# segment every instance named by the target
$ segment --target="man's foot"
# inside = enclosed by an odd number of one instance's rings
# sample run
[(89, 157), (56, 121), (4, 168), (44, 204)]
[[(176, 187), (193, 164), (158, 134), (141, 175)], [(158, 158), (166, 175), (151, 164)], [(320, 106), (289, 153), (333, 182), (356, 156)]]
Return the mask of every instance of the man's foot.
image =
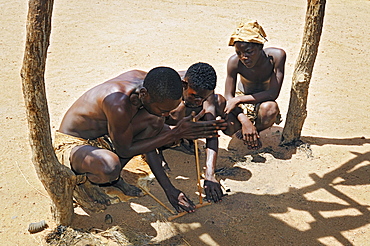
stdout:
[(257, 145), (255, 146), (250, 144), (245, 140), (244, 140), (242, 131), (241, 129), (236, 132), (235, 131), (235, 136), (239, 139), (243, 141), (246, 146), (247, 144), (247, 148), (250, 149), (256, 150), (261, 148), (262, 147), (262, 143), (259, 138), (258, 140), (257, 138)]
[[(194, 145), (194, 141), (190, 140), (182, 139), (179, 145), (175, 147), (171, 147), (171, 149), (183, 152), (190, 155), (194, 155), (195, 153)], [(199, 148), (198, 151), (200, 154)]]
[(139, 197), (144, 196), (144, 193), (142, 191), (142, 190), (135, 186), (127, 183), (120, 177), (118, 181), (113, 184), (112, 185), (112, 186), (117, 188), (121, 190), (125, 195), (130, 196)]
[(83, 207), (94, 212), (97, 212), (105, 210), (107, 206), (111, 204), (109, 196), (104, 193), (102, 189), (98, 186), (93, 184), (88, 180), (84, 181), (86, 182), (80, 184), (75, 187), (73, 194), (78, 204), (79, 204)]

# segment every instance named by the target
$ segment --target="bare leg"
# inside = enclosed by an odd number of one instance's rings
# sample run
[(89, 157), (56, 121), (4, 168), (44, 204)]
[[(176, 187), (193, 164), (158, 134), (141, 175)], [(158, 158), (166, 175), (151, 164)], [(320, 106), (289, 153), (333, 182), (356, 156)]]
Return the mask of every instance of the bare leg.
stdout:
[(112, 152), (108, 150), (90, 146), (88, 145), (75, 147), (71, 152), (71, 161), (74, 172), (81, 174), (85, 173), (89, 181), (94, 184), (101, 185), (112, 185), (118, 188), (125, 194), (131, 196), (141, 196), (143, 195), (142, 191), (138, 188), (125, 182), (120, 176), (120, 173), (123, 167), (128, 161), (129, 159), (120, 160), (118, 156)]
[(258, 111), (258, 115), (255, 124), (256, 127), (259, 132), (266, 129), (270, 127), (275, 123), (277, 115), (280, 113), (279, 108), (276, 102), (274, 101), (269, 101), (261, 103)]
[[(229, 136), (231, 136), (235, 133), (242, 128), (242, 126), (240, 122), (236, 116), (234, 116), (238, 114), (230, 113), (231, 114), (227, 115), (226, 120), (228, 124), (227, 129), (223, 131), (223, 133)], [(239, 113), (241, 113), (240, 111)]]
[(161, 160), (162, 166), (166, 172), (168, 171), (172, 171), (171, 170), (167, 162), (164, 157), (163, 153), (163, 149), (158, 149)]
[(238, 119), (241, 124), (241, 129), (236, 131), (235, 136), (240, 139), (244, 140), (244, 144), (248, 145), (248, 149), (252, 149), (256, 150), (262, 147), (262, 144), (259, 138), (259, 132), (270, 127), (275, 123), (277, 115), (279, 114), (279, 109), (277, 103), (274, 101), (268, 101), (260, 104), (257, 119), (254, 125), (244, 114), (238, 114)]

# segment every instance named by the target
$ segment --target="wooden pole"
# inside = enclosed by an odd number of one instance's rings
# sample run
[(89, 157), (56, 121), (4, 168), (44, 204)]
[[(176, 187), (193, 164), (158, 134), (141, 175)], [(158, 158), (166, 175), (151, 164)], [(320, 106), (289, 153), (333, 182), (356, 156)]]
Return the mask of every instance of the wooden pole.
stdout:
[[(170, 216), (168, 219), (168, 221), (171, 221), (177, 218), (184, 216), (185, 215), (190, 213), (187, 212), (180, 212), (182, 213), (178, 213), (177, 215)], [(213, 204), (211, 203), (207, 202), (202, 204), (197, 204), (196, 207), (196, 209), (209, 205)]]
[(54, 218), (57, 224), (70, 225), (74, 214), (73, 207), (72, 196), (73, 188), (76, 183), (76, 177), (71, 170), (61, 165), (56, 158), (52, 144), (49, 115), (45, 89), (44, 77), (47, 53), (51, 29), (51, 20), (53, 5), (53, 0), (30, 0), (27, 19), (27, 29), (26, 42), (23, 63), (21, 73), (23, 94), (25, 102), (29, 131), (29, 139), (32, 151), (32, 160), (38, 176), (52, 200), (52, 209)]
[(44, 77), (46, 64), (47, 52), (49, 44), (51, 29), (51, 21), (53, 6), (53, 0), (30, 0), (27, 19), (26, 41), (22, 69), (21, 68), (22, 87), (25, 104), (29, 130), (29, 137), (32, 153), (32, 160), (38, 176), (49, 195), (52, 201), (52, 211), (56, 224), (66, 226), (71, 224), (74, 213), (72, 197), (75, 197), (79, 204), (92, 211), (99, 211), (105, 209), (106, 205), (95, 202), (98, 201), (109, 200), (107, 195), (102, 192), (101, 188), (88, 182), (76, 186), (78, 178), (70, 169), (60, 164), (55, 154), (52, 144), (49, 113), (45, 89), (45, 81)]
[(307, 115), (306, 109), (309, 84), (311, 79), (314, 63), (317, 55), (323, 24), (326, 0), (308, 0), (304, 32), (301, 49), (295, 67), (292, 80), (292, 86), (288, 111), (285, 125), (283, 131), (280, 145), (292, 145), (300, 140), (302, 128)]
[(175, 215), (177, 214), (170, 209), (156, 197), (151, 193), (150, 193), (148, 189), (147, 189), (142, 186), (139, 187), (151, 197), (158, 203), (172, 214)]

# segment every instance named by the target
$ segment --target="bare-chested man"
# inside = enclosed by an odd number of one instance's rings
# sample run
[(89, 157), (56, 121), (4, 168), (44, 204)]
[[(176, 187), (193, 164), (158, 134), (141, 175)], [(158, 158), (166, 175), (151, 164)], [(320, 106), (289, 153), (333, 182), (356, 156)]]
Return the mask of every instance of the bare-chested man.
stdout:
[[(111, 184), (123, 191), (126, 195), (137, 196), (143, 195), (141, 190), (134, 186), (127, 184), (120, 176), (120, 172), (127, 162), (134, 156), (146, 153), (149, 157), (158, 155), (154, 149), (175, 142), (182, 138), (214, 137), (218, 136), (217, 131), (225, 128), (223, 121), (201, 122), (193, 123), (191, 117), (186, 118), (178, 123), (171, 131), (164, 126), (164, 117), (169, 115), (169, 112), (179, 105), (183, 89), (181, 79), (178, 73), (169, 67), (157, 67), (147, 73), (139, 70), (130, 71), (122, 74), (85, 92), (70, 108), (65, 115), (59, 129), (56, 133), (54, 144), (56, 153), (60, 161), (65, 165), (69, 165), (76, 174), (84, 174), (90, 182), (97, 184)], [(183, 193), (171, 185), (166, 185), (166, 195), (177, 211), (185, 210), (190, 212), (194, 211), (195, 207), (191, 200)], [(202, 117), (202, 112), (196, 117)]]
[[(231, 37), (229, 45), (235, 47), (236, 54), (230, 57), (227, 64), (227, 76), (225, 86), (225, 96), (227, 100), (227, 105), (224, 112), (228, 115), (228, 118), (236, 123), (227, 129), (228, 136), (236, 132), (237, 137), (244, 140), (249, 149), (258, 149), (262, 145), (259, 139), (259, 132), (270, 127), (275, 123), (280, 124), (280, 112), (276, 100), (280, 92), (284, 76), (284, 70), (286, 55), (284, 50), (277, 48), (262, 48), (266, 40), (266, 35), (264, 31), (257, 21), (250, 20), (241, 23)], [(237, 87), (237, 79), (239, 73), (240, 80)]]
[[(179, 74), (183, 79), (184, 91), (183, 89), (182, 101), (177, 108), (171, 111), (165, 122), (169, 125), (175, 125), (185, 117), (191, 115), (192, 112), (198, 113), (205, 109), (205, 115), (200, 120), (208, 121), (215, 120), (217, 116), (224, 117), (224, 109), (226, 105), (226, 99), (221, 95), (213, 93), (216, 86), (217, 75), (213, 67), (206, 63), (195, 63), (189, 67), (187, 71), (180, 71)], [(215, 169), (217, 160), (218, 146), (218, 138), (216, 137), (206, 139), (206, 163), (204, 189), (206, 196), (206, 200), (210, 201), (218, 202), (222, 200), (223, 193), (220, 184), (215, 176)], [(194, 148), (194, 145), (189, 145), (189, 149)], [(163, 157), (165, 164), (167, 164)]]

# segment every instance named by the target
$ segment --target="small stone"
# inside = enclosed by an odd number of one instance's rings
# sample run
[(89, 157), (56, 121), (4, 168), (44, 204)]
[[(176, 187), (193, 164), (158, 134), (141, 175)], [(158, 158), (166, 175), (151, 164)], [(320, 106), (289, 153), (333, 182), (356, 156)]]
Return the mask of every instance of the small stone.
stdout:
[(105, 219), (105, 223), (107, 224), (111, 224), (113, 221), (113, 219), (111, 215), (110, 214), (106, 214)]

